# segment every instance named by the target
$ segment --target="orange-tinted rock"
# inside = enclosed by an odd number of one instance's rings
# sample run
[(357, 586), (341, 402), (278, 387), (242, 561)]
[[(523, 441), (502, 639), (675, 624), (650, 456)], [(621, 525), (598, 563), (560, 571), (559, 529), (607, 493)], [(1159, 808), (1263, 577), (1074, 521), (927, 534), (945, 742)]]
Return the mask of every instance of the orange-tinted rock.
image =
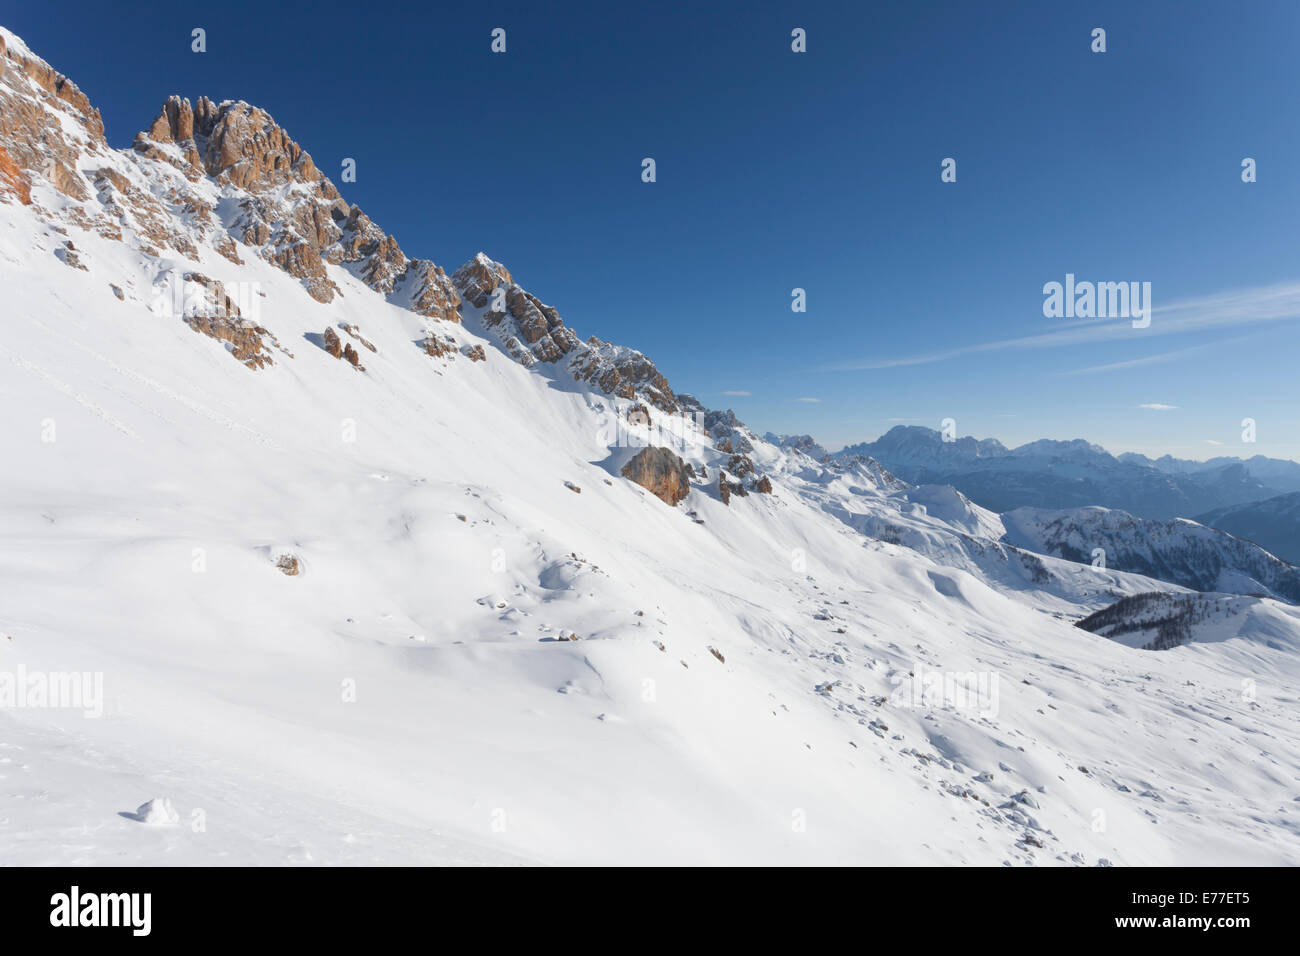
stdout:
[(686, 466), (682, 459), (669, 449), (656, 447), (642, 448), (623, 468), (621, 474), (645, 488), (670, 506), (674, 506), (688, 495), (690, 489), (690, 482)]
[(509, 272), (502, 264), (495, 262), (483, 253), (478, 253), (474, 258), (457, 269), (452, 277), (452, 281), (464, 299), (478, 308), (483, 308), (496, 288), (503, 285), (507, 288), (515, 284)]
[(234, 358), (250, 368), (258, 369), (273, 364), (267, 345), (266, 338), (274, 340), (266, 329), (240, 318), (219, 315), (215, 316), (188, 316), (184, 321), (195, 331), (228, 344), (230, 352)]
[[(74, 83), (42, 60), (15, 46), (11, 50), (0, 36), (0, 144), (5, 150), (8, 162), (22, 177), (4, 177), (26, 182), (28, 187), (40, 179), (73, 199), (82, 200), (90, 197), (83, 179), (76, 171), (82, 152), (95, 153), (107, 150), (101, 117)], [(82, 145), (67, 131), (62, 120), (72, 121), (84, 131), (86, 139)], [(20, 187), (15, 184), (13, 191), (18, 194)]]
[(421, 341), (420, 345), (427, 355), (435, 357), (453, 357), (456, 352), (456, 341), (451, 337), (432, 334)]
[(12, 158), (4, 148), (0, 145), (0, 197), (11, 194), (23, 205), (31, 205), (30, 186), (30, 181), (26, 174), (18, 167)]
[(323, 334), (324, 348), (328, 353), (337, 359), (341, 358), (343, 354), (341, 341), (337, 333), (331, 328), (327, 328)]

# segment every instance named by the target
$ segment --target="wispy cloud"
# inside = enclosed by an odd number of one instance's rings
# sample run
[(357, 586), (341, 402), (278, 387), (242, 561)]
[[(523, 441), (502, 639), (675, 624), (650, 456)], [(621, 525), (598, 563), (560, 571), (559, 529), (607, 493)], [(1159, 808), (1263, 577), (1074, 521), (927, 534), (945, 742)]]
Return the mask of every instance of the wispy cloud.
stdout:
[(746, 390), (724, 390), (721, 394), (732, 397), (750, 397), (752, 393)]
[[(875, 370), (934, 363), (970, 355), (1011, 350), (1051, 348), (1094, 343), (1128, 337), (1173, 335), (1300, 318), (1300, 281), (1236, 290), (1180, 300), (1153, 308), (1150, 327), (1135, 330), (1128, 319), (1079, 319), (1066, 328), (1040, 334), (953, 347), (948, 349), (894, 358), (867, 358), (830, 364), (826, 369), (844, 371)], [(1177, 353), (1165, 353), (1164, 357), (1153, 357), (1138, 364), (1167, 360)], [(1106, 365), (1080, 371), (1103, 370)]]
[(1160, 411), (1176, 410), (1180, 406), (1160, 403), (1143, 403), (1136, 406), (1137, 408)]
[(1069, 375), (1080, 375), (1120, 370), (1168, 362), (1187, 355), (1200, 352), (1213, 347), (1220, 347), (1221, 343), (1213, 343), (1185, 348), (1138, 358), (1098, 365), (1072, 370), (1062, 374)]
[(1208, 444), (1215, 446), (1220, 446), (1224, 444), (1223, 442), (1211, 439), (1207, 439), (1204, 441)]
[(820, 403), (822, 399), (814, 397), (801, 397), (794, 400), (798, 402), (805, 403)]

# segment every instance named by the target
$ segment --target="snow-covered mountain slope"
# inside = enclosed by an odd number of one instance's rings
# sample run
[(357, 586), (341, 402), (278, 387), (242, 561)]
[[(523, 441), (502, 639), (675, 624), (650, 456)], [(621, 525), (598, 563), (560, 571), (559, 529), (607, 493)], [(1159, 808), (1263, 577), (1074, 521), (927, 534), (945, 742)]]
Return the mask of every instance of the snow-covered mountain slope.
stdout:
[(1124, 596), (1156, 590), (1182, 590), (1179, 585), (1116, 569), (1082, 567), (1071, 559), (1037, 553), (1005, 542), (1006, 528), (998, 515), (979, 507), (948, 485), (908, 486), (866, 458), (847, 468), (843, 459), (836, 459), (814, 468), (805, 461), (795, 469), (776, 471), (784, 485), (849, 527), (884, 545), (904, 548), (927, 557), (945, 567), (959, 569), (1013, 591), (1042, 610), (1061, 615), (1103, 607)]
[(1136, 455), (1113, 456), (1099, 446), (1085, 441), (1035, 441), (1010, 450), (994, 439), (977, 440), (968, 436), (946, 442), (939, 431), (918, 426), (897, 426), (874, 442), (850, 446), (836, 455), (868, 455), (900, 477), (914, 483), (949, 483), (986, 508), (1000, 512), (1022, 507), (1057, 508), (1099, 505), (1158, 520), (1192, 516), (1217, 507), (1260, 500), (1278, 493), (1268, 479), (1285, 474), (1284, 463), (1258, 457), (1247, 462), (1224, 458), (1192, 468), (1157, 467), (1157, 463)]
[[(406, 253), (339, 196), (266, 113), (244, 104), (169, 105), (131, 151), (109, 150), (84, 97), (6, 33), (0, 141), (12, 169), (0, 178), (0, 448), (0, 854), (7, 863), (904, 863), (1047, 864), (1288, 863), (1300, 859), (1297, 658), (1291, 646), (1192, 645), (1155, 656), (1072, 626), (1121, 596), (1172, 586), (1017, 550), (995, 540), (998, 519), (946, 489), (909, 488), (874, 462), (823, 464), (760, 439), (734, 418), (673, 390), (639, 352), (566, 335), (558, 315), (485, 255), (451, 274)], [(140, 823), (132, 811), (154, 796), (171, 800), (181, 824)], [(77, 675), (88, 678), (79, 701), (35, 695)]]
[(818, 461), (828, 458), (830, 453), (810, 435), (777, 435), (771, 432), (766, 432), (763, 437), (766, 441), (788, 451), (799, 451)]
[(1254, 542), (1280, 558), (1292, 563), (1300, 562), (1300, 493), (1290, 493), (1261, 501), (1219, 509), (1198, 516), (1196, 520), (1205, 525), (1223, 530), (1237, 537)]
[(1063, 510), (1018, 509), (1002, 515), (1007, 542), (1026, 549), (1089, 564), (1100, 548), (1106, 566), (1177, 584), (1193, 590), (1265, 595), (1291, 603), (1300, 603), (1300, 570), (1251, 542), (1185, 519), (1164, 522), (1137, 518), (1120, 510), (1095, 507)]
[(1177, 594), (1164, 592), (1131, 596), (1078, 622), (1078, 627), (1130, 646), (1150, 650), (1166, 650), (1188, 644), (1233, 642), (1225, 653), (1240, 656), (1249, 656), (1264, 648), (1290, 653), (1300, 652), (1300, 609), (1257, 597), (1217, 593)]

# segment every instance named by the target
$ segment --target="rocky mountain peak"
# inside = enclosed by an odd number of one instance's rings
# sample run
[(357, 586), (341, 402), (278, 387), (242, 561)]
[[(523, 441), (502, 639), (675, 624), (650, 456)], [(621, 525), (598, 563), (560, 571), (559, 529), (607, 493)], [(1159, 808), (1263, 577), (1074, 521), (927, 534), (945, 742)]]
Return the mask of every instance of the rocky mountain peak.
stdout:
[(78, 157), (83, 153), (107, 152), (102, 117), (75, 83), (30, 51), (21, 39), (0, 26), (0, 180), (8, 185), (0, 190), (15, 195), (25, 204), (29, 202), (31, 182), (43, 180), (71, 199), (88, 199), (89, 190), (76, 172)]
[(148, 155), (151, 144), (170, 144), (179, 147), (190, 165), (222, 183), (256, 192), (296, 182), (318, 186), (323, 197), (331, 201), (339, 199), (338, 191), (316, 168), (311, 158), (275, 121), (266, 111), (242, 101), (227, 101), (217, 104), (202, 96), (194, 108), (188, 99), (173, 95), (165, 101), (149, 130), (136, 135), (135, 149)]
[(193, 107), (188, 99), (173, 95), (165, 101), (149, 130), (138, 134), (132, 148), (138, 155), (173, 166), (193, 182), (206, 178), (221, 188), (232, 188), (244, 194), (238, 204), (239, 213), (228, 227), (234, 238), (301, 280), (309, 294), (321, 303), (331, 302), (338, 290), (328, 276), (327, 265), (355, 264), (357, 273), (368, 286), (401, 306), (431, 318), (460, 322), (460, 296), (443, 270), (431, 261), (411, 258), (404, 253), (395, 237), (383, 231), (359, 207), (344, 200), (332, 182), (317, 169), (310, 155), (264, 110), (244, 101), (229, 100), (218, 103), (202, 96)]

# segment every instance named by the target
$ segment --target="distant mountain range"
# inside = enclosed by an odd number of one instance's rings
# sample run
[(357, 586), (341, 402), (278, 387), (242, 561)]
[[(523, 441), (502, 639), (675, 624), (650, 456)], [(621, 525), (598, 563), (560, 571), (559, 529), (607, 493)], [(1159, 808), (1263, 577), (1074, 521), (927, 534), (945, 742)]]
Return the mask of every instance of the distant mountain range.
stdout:
[(1022, 508), (1001, 515), (1006, 534), (1003, 541), (1020, 548), (1084, 563), (1092, 563), (1095, 550), (1101, 549), (1106, 568), (1139, 574), (1203, 592), (1222, 592), (1273, 597), (1295, 604), (1300, 602), (1300, 570), (1253, 542), (1184, 518), (1167, 521), (1139, 518), (1125, 512), (1098, 507), (1054, 511)]
[[(1038, 440), (1010, 449), (995, 439), (978, 440), (969, 436), (946, 442), (939, 431), (921, 426), (897, 426), (875, 441), (848, 446), (830, 457), (861, 455), (871, 457), (900, 478), (912, 483), (948, 483), (985, 508), (1000, 512), (1026, 507), (1061, 509), (1094, 505), (1123, 510), (1139, 517), (1162, 520), (1200, 515), (1300, 491), (1300, 463), (1257, 456), (1247, 459), (1222, 457), (1203, 462), (1132, 454), (1112, 455), (1100, 446), (1080, 439), (1069, 441)], [(804, 439), (777, 438), (784, 448), (785, 441), (812, 441)]]
[[(899, 425), (874, 442), (852, 445), (830, 454), (811, 436), (765, 435), (766, 440), (789, 452), (799, 452), (836, 467), (867, 467), (900, 487), (919, 486), (906, 494), (919, 504), (921, 490), (949, 485), (982, 511), (1001, 512), (1000, 519), (986, 513), (977, 535), (1021, 550), (1087, 564), (1099, 547), (1105, 552), (1106, 567), (1200, 591), (1268, 595), (1294, 604), (1300, 599), (1300, 490), (1300, 463), (1258, 456), (1248, 459), (1221, 457), (1205, 462), (1130, 454), (1115, 456), (1088, 441), (1036, 441), (1011, 449), (996, 440), (965, 437), (946, 443), (938, 430)], [(889, 535), (856, 519), (854, 525), (876, 537)], [(934, 512), (935, 492), (924, 503)]]
[(1220, 508), (1203, 514), (1196, 518), (1198, 522), (1227, 532), (1237, 537), (1252, 541), (1281, 558), (1295, 564), (1300, 564), (1300, 492), (1293, 492), (1264, 500)]

